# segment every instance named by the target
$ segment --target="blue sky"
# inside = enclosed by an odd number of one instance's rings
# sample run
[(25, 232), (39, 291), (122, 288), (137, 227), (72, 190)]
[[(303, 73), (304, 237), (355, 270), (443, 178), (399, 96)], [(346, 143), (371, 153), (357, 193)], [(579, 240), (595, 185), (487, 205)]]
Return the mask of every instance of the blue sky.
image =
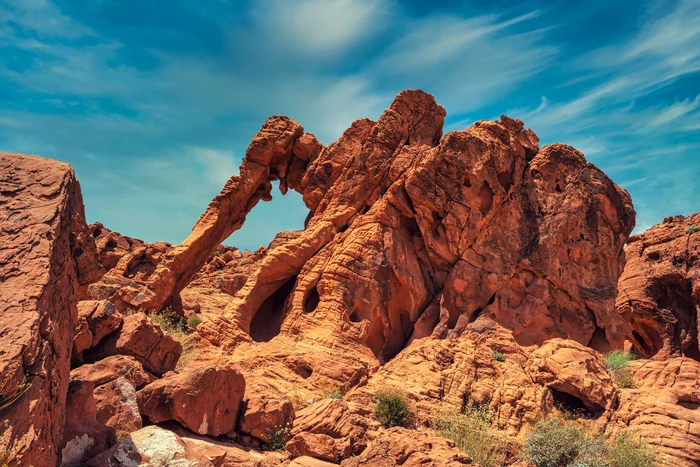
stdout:
[[(565, 142), (576, 147), (631, 193), (638, 213), (637, 232), (645, 229), (669, 215), (700, 212), (700, 0), (662, 1), (610, 1), (510, 2), (447, 1), (443, 2), (356, 0), (163, 1), (137, 0), (0, 0), (0, 150), (44, 155), (73, 164), (82, 184), (88, 221), (100, 221), (113, 230), (149, 241), (180, 242), (229, 176), (235, 173), (247, 145), (268, 115), (283, 114), (296, 119), (328, 145), (355, 119), (364, 117), (377, 118), (401, 89), (420, 88), (432, 93), (447, 110), (446, 131), (468, 127), (475, 120), (496, 118), (503, 113), (520, 118), (540, 136), (542, 143)], [(297, 193), (275, 194), (271, 203), (260, 203), (228, 244), (251, 249), (266, 243), (280, 230), (301, 228), (307, 212)]]

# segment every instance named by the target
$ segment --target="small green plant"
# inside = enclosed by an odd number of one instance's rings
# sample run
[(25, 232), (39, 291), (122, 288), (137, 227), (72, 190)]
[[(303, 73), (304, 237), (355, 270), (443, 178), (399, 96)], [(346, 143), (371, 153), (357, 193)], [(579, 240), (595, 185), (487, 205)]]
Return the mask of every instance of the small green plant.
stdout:
[(573, 425), (567, 424), (561, 418), (553, 418), (548, 420), (540, 421), (534, 426), (533, 430), (527, 437), (521, 449), (521, 455), (522, 459), (533, 464), (537, 467), (554, 467), (567, 466), (573, 462), (577, 455), (580, 441), (583, 435), (580, 429)]
[(32, 382), (30, 375), (27, 373), (25, 373), (23, 383), (16, 388), (11, 392), (7, 394), (0, 394), (0, 411), (5, 409), (9, 407), (19, 400), (31, 387)]
[(698, 232), (699, 228), (695, 225), (691, 225), (690, 227), (689, 225), (688, 231), (687, 231), (689, 235), (691, 235), (697, 232)]
[(375, 415), (377, 419), (383, 426), (388, 428), (398, 426), (406, 426), (410, 424), (413, 418), (413, 414), (406, 396), (402, 393), (394, 390), (388, 390), (377, 394), (377, 398), (375, 408)]
[(503, 437), (490, 431), (492, 412), (484, 405), (468, 404), (462, 413), (455, 408), (445, 407), (434, 414), (431, 425), (442, 437), (452, 440), (458, 448), (467, 454), (474, 463), (487, 467), (505, 466), (507, 451), (507, 443)]
[(639, 439), (634, 439), (629, 433), (623, 433), (610, 444), (608, 456), (608, 463), (609, 467), (652, 467), (655, 465), (656, 457), (655, 453), (644, 443)]
[(289, 428), (285, 426), (283, 427), (279, 427), (273, 428), (272, 433), (268, 437), (268, 442), (267, 444), (270, 451), (284, 451), (286, 448), (286, 442), (289, 436)]
[(328, 394), (323, 398), (326, 399), (332, 399), (341, 400), (344, 398), (343, 395), (336, 391), (335, 391)]
[(202, 320), (198, 315), (191, 315), (188, 319), (187, 324), (190, 329), (196, 329), (199, 324), (201, 324)]
[(162, 329), (167, 334), (173, 335), (184, 332), (186, 323), (184, 318), (168, 307), (158, 312), (152, 313), (149, 318)]
[(618, 387), (626, 389), (635, 388), (636, 386), (632, 374), (628, 371), (618, 371), (614, 376), (614, 380)]
[(502, 352), (495, 350), (494, 350), (492, 354), (492, 359), (499, 362), (503, 362), (505, 359), (505, 354)]
[(215, 251), (213, 252), (212, 252), (211, 256), (216, 258), (217, 257), (221, 257), (222, 255), (223, 254), (219, 251)]
[(606, 366), (609, 371), (619, 371), (625, 369), (628, 365), (630, 361), (634, 360), (635, 356), (631, 353), (623, 350), (613, 350), (606, 355)]
[(578, 427), (559, 418), (554, 418), (538, 422), (526, 439), (521, 450), (521, 458), (537, 467), (650, 467), (654, 465), (655, 456), (652, 450), (640, 440), (636, 440), (626, 433), (610, 441), (605, 441), (601, 436), (591, 436), (583, 431)]

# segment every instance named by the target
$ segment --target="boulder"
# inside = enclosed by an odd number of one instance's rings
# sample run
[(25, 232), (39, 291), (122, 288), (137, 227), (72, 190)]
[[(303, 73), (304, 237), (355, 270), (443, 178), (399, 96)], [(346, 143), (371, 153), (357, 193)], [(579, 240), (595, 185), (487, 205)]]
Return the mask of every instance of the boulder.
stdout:
[(471, 459), (455, 447), (451, 441), (422, 432), (396, 427), (382, 432), (371, 443), (360, 455), (345, 460), (341, 463), (341, 467), (392, 467), (396, 466), (409, 467), (454, 467), (472, 464)]
[(203, 367), (191, 367), (178, 374), (172, 373), (146, 386), (137, 393), (138, 406), (142, 414), (148, 417), (151, 422), (158, 423), (169, 420), (174, 420), (196, 433), (204, 435), (219, 436), (233, 431), (237, 427), (239, 413), (245, 390), (245, 380), (237, 370), (225, 366), (215, 365)]
[(93, 241), (87, 230), (79, 183), (72, 168), (64, 163), (28, 155), (0, 153), (0, 283), (0, 339), (2, 343), (0, 355), (0, 408), (2, 412), (3, 428), (0, 433), (0, 453), (9, 453), (9, 466), (37, 465), (56, 465), (65, 421), (65, 404), (69, 381), (70, 359), (77, 317), (77, 302), (80, 288), (100, 275)]
[(127, 355), (136, 358), (144, 367), (148, 371), (159, 376), (174, 369), (182, 352), (182, 347), (180, 343), (164, 332), (143, 313), (135, 313), (124, 318), (121, 329), (117, 332), (108, 336), (99, 346), (86, 353), (88, 359), (94, 361), (113, 355)]
[(78, 320), (74, 342), (72, 358), (75, 360), (80, 361), (82, 357), (82, 352), (97, 345), (106, 336), (119, 328), (123, 320), (122, 315), (119, 313), (111, 302), (104, 300), (100, 301), (88, 300), (78, 302)]
[(107, 357), (92, 364), (85, 364), (71, 371), (70, 375), (72, 380), (78, 380), (91, 381), (98, 387), (122, 377), (123, 377), (136, 388), (140, 388), (156, 379), (154, 376), (146, 371), (143, 366), (136, 358), (125, 355), (116, 355)]
[(132, 383), (123, 377), (119, 377), (96, 388), (94, 394), (96, 409), (96, 420), (114, 429), (119, 440), (124, 436), (142, 428), (142, 421), (137, 402), (136, 391)]
[(323, 434), (305, 433), (299, 433), (286, 443), (286, 450), (295, 457), (306, 456), (327, 461), (334, 462), (338, 459), (338, 453), (335, 445), (335, 441), (332, 437)]
[(116, 440), (115, 430), (96, 420), (96, 404), (93, 395), (94, 383), (86, 381), (72, 380), (69, 386), (66, 404), (67, 419), (63, 434), (63, 440), (61, 444), (61, 450), (62, 466), (69, 467), (80, 467), (88, 460), (112, 446)]

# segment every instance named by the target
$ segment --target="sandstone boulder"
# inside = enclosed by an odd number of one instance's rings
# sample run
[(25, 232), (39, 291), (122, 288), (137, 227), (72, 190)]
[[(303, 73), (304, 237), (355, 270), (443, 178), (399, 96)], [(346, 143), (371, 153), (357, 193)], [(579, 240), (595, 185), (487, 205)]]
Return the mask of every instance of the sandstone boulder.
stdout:
[(56, 465), (65, 421), (65, 403), (69, 380), (71, 350), (75, 329), (79, 288), (100, 274), (91, 237), (87, 231), (80, 187), (72, 168), (67, 164), (34, 156), (0, 153), (0, 283), (0, 404), (4, 422), (0, 437), (0, 453), (9, 453), (9, 459), (3, 459), (11, 466), (36, 465)]
[(306, 456), (327, 461), (334, 462), (339, 458), (335, 444), (335, 440), (330, 436), (323, 434), (305, 433), (303, 432), (296, 435), (286, 443), (286, 450), (295, 457)]
[(411, 467), (454, 467), (472, 464), (471, 459), (456, 448), (452, 442), (440, 437), (434, 436), (424, 433), (397, 427), (384, 431), (358, 456), (343, 461), (340, 466), (349, 467), (371, 466), (376, 467), (392, 467), (396, 466)]
[(85, 364), (71, 371), (70, 375), (72, 380), (80, 380), (93, 382), (96, 387), (106, 384), (119, 378), (123, 377), (136, 388), (140, 388), (157, 379), (145, 370), (142, 364), (134, 357), (123, 355), (115, 355), (107, 357), (92, 364)]
[(204, 435), (219, 436), (233, 431), (237, 427), (239, 413), (245, 390), (245, 380), (235, 369), (223, 366), (190, 367), (179, 374), (171, 373), (141, 389), (137, 394), (138, 405), (141, 413), (149, 418), (150, 422), (157, 423), (169, 420), (174, 420), (196, 433)]
[(100, 301), (87, 300), (78, 302), (78, 320), (74, 342), (72, 357), (74, 361), (79, 361), (82, 357), (82, 352), (97, 345), (104, 337), (118, 329), (122, 323), (123, 319), (122, 315), (116, 310), (113, 304), (105, 300)]
[(161, 375), (174, 369), (182, 352), (182, 347), (180, 343), (164, 332), (143, 313), (137, 313), (125, 317), (122, 326), (118, 331), (104, 339), (99, 346), (89, 351), (86, 355), (89, 360), (95, 361), (107, 356), (118, 355), (125, 355), (132, 356), (142, 363), (146, 370), (157, 375)]
[(69, 467), (80, 467), (88, 460), (112, 446), (116, 440), (114, 430), (96, 420), (96, 405), (93, 395), (94, 383), (86, 381), (72, 380), (69, 386), (66, 404), (67, 419), (63, 434), (63, 440), (61, 445), (62, 453), (62, 466)]
[(142, 421), (137, 402), (136, 391), (132, 383), (124, 377), (120, 377), (114, 380), (97, 387), (94, 391), (94, 395), (96, 408), (96, 420), (114, 429), (118, 438), (121, 439), (123, 436), (142, 428)]

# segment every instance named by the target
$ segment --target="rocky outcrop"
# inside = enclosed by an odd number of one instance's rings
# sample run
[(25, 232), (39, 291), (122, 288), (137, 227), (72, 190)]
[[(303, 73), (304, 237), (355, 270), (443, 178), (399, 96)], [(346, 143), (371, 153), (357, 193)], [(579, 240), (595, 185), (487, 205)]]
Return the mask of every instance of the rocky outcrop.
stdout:
[(655, 360), (640, 360), (631, 362), (629, 368), (635, 383), (635, 388), (620, 390), (619, 408), (615, 411), (611, 421), (606, 427), (606, 434), (613, 437), (624, 431), (640, 437), (646, 442), (667, 462), (671, 465), (682, 467), (696, 467), (700, 456), (700, 363), (690, 358), (676, 357), (665, 361)]
[(67, 164), (32, 156), (0, 153), (0, 294), (0, 339), (2, 343), (0, 354), (0, 409), (4, 422), (0, 428), (0, 453), (6, 453), (8, 458), (0, 461), (11, 465), (55, 465), (58, 458), (65, 416), (65, 401), (69, 382), (70, 358), (77, 315), (76, 305), (80, 286), (92, 281), (101, 274), (96, 258), (94, 245), (87, 229), (79, 184), (71, 167)]
[(194, 432), (204, 435), (218, 436), (233, 432), (238, 422), (238, 417), (245, 390), (245, 380), (234, 368), (201, 366), (188, 369), (178, 374), (171, 374), (146, 386), (137, 393), (137, 399), (140, 412), (145, 415), (154, 423), (158, 423), (169, 420), (177, 421)]
[(182, 347), (180, 343), (164, 332), (143, 313), (135, 313), (124, 318), (121, 328), (116, 332), (108, 336), (101, 345), (88, 352), (88, 360), (95, 361), (111, 355), (127, 355), (132, 356), (142, 363), (146, 370), (157, 375), (161, 375), (174, 369), (182, 352)]
[(630, 237), (626, 251), (627, 265), (619, 282), (616, 309), (630, 323), (635, 339), (635, 349), (638, 354), (650, 357), (665, 358), (673, 356), (686, 356), (700, 361), (700, 350), (698, 342), (698, 314), (700, 310), (700, 213), (686, 217), (680, 216), (670, 217), (642, 234)]
[[(558, 143), (540, 148), (537, 136), (519, 121), (504, 117), (443, 135), (444, 109), (422, 91), (404, 91), (377, 120), (357, 120), (335, 143), (325, 146), (287, 117), (271, 117), (250, 144), (238, 175), (231, 178), (181, 245), (139, 242), (94, 224), (80, 242), (96, 241), (92, 260), (74, 261), (74, 296), (81, 296), (74, 340), (72, 382), (94, 386), (94, 422), (115, 429), (122, 441), (92, 460), (91, 465), (116, 465), (125, 460), (143, 465), (376, 465), (466, 465), (470, 456), (430, 430), (437, 410), (489, 409), (491, 425), (515, 447), (540, 418), (561, 414), (613, 437), (629, 430), (680, 465), (689, 465), (698, 457), (697, 424), (697, 285), (695, 217), (671, 219), (626, 244), (635, 216), (629, 196), (573, 148)], [(299, 192), (310, 211), (302, 231), (280, 233), (269, 246), (250, 253), (221, 245), (259, 200), (270, 200), (272, 182), (279, 180), (282, 193), (290, 188)], [(386, 390), (403, 391), (415, 413), (412, 428), (382, 428), (372, 412), (378, 395)], [(167, 308), (203, 319), (195, 328), (168, 335), (148, 315)], [(625, 373), (633, 383), (606, 369), (605, 351), (624, 348), (654, 359), (633, 361)], [(286, 441), (286, 454), (260, 454), (257, 450), (279, 447)]]
[(388, 467), (402, 466), (407, 467), (459, 467), (472, 464), (471, 459), (456, 448), (453, 443), (443, 438), (396, 427), (385, 431), (374, 440), (361, 455), (345, 460), (340, 464), (344, 467), (363, 467), (367, 466)]
[(69, 387), (66, 404), (67, 419), (63, 434), (61, 465), (65, 467), (80, 467), (88, 460), (111, 447), (115, 441), (115, 430), (98, 421), (96, 417), (97, 409), (93, 393), (95, 389), (94, 383), (87, 381), (71, 380)]

